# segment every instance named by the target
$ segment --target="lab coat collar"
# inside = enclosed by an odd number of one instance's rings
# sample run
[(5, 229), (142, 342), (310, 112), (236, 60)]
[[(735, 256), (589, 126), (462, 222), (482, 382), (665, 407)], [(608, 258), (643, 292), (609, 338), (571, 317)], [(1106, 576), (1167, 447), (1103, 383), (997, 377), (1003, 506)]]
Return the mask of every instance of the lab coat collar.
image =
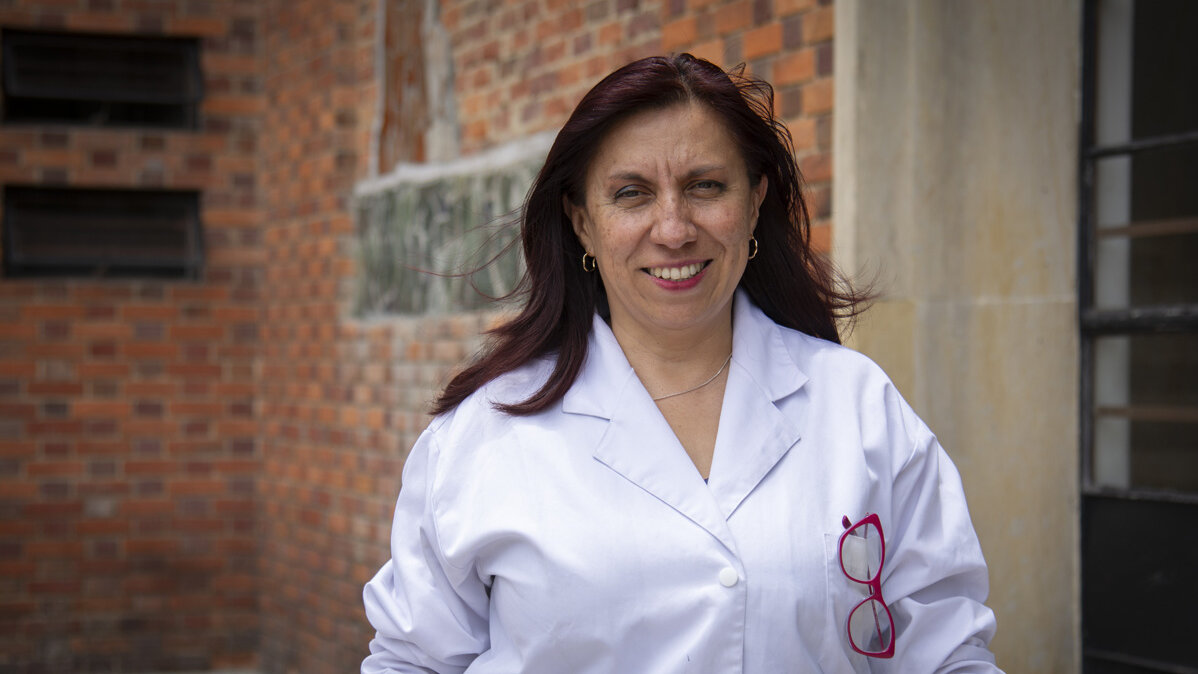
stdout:
[(595, 427), (579, 418), (579, 438), (590, 447), (595, 458), (695, 522), (735, 551), (726, 520), (799, 439), (798, 423), (781, 413), (775, 403), (799, 391), (806, 379), (783, 342), (781, 328), (759, 310), (743, 292), (738, 292), (733, 303), (733, 353), (728, 375), (709, 485), (705, 485), (690, 459), (629, 364), (608, 325), (598, 315), (594, 319), (586, 360), (576, 382), (563, 399), (563, 413), (608, 420), (604, 428)]
[(796, 419), (782, 413), (777, 403), (799, 391), (807, 379), (783, 341), (782, 328), (755, 306), (743, 291), (738, 291), (734, 301), (733, 320), (733, 356), (726, 386), (710, 479), (711, 489), (726, 516), (730, 517), (739, 505), (757, 486), (774, 466), (800, 439), (799, 425)]

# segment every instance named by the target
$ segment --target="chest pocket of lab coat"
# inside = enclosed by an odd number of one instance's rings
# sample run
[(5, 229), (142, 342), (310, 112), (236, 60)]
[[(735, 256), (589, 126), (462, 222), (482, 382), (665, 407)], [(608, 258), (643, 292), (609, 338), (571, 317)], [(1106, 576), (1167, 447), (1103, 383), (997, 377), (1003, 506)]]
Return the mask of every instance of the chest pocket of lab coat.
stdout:
[[(845, 575), (840, 564), (839, 541), (840, 533), (824, 533), (824, 554), (826, 574), (827, 608), (832, 618), (820, 656), (821, 665), (826, 673), (866, 674), (870, 671), (869, 658), (854, 651), (849, 642), (847, 631), (847, 620), (850, 611), (868, 595), (869, 591), (867, 586), (854, 582)], [(845, 562), (852, 565), (855, 560), (849, 559)], [(849, 550), (845, 553), (851, 555), (853, 551)]]

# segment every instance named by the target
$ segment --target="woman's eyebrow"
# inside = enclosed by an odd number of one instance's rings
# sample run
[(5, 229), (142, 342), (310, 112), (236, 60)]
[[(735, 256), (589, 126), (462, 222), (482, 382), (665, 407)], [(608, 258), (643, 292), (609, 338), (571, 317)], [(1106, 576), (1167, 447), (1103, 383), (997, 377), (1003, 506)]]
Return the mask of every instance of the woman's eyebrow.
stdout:
[[(615, 181), (650, 182), (645, 176), (635, 171), (621, 171), (616, 173), (611, 174), (608, 179)], [(725, 167), (719, 164), (711, 164), (692, 168), (683, 175), (684, 179), (689, 180), (710, 172), (723, 170)]]
[(706, 165), (694, 168), (686, 173), (685, 176), (688, 179), (692, 179), (707, 173), (723, 170), (725, 168), (723, 165), (713, 164), (711, 165)]
[(641, 174), (634, 171), (622, 171), (624, 172), (614, 173), (609, 176), (609, 180), (618, 181), (647, 182), (647, 179)]

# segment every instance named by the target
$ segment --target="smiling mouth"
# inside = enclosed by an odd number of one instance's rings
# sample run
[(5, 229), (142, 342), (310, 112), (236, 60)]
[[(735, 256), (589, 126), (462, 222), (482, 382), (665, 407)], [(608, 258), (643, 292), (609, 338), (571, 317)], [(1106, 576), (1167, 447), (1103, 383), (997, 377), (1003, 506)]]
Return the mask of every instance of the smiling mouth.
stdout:
[(657, 278), (669, 281), (683, 281), (692, 278), (705, 268), (710, 262), (710, 261), (699, 263), (695, 263), (678, 267), (656, 267), (646, 268), (645, 271), (651, 275)]

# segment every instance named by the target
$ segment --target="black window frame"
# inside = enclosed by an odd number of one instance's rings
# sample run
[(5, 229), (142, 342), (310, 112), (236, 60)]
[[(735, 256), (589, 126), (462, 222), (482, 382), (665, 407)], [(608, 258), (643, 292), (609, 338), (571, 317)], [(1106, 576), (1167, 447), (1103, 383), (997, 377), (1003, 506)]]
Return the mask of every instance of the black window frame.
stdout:
[(1116, 309), (1096, 308), (1094, 283), (1097, 252), (1096, 222), (1093, 205), (1096, 163), (1103, 158), (1134, 155), (1146, 151), (1198, 143), (1198, 130), (1135, 140), (1122, 144), (1098, 145), (1095, 138), (1096, 75), (1094, 66), (1097, 54), (1097, 6), (1100, 0), (1085, 0), (1083, 10), (1082, 108), (1080, 121), (1078, 262), (1078, 298), (1081, 362), (1081, 475), (1083, 492), (1092, 495), (1155, 499), (1198, 504), (1198, 493), (1136, 487), (1125, 489), (1094, 485), (1092, 478), (1094, 387), (1094, 340), (1102, 336), (1143, 334), (1169, 332), (1198, 332), (1198, 303), (1184, 303)]
[[(1, 65), (0, 90), (3, 95), (0, 123), (7, 125), (63, 125), (108, 128), (148, 128), (168, 130), (199, 130), (200, 108), (204, 93), (200, 39), (192, 37), (162, 36), (131, 33), (102, 34), (4, 27), (0, 32)], [(57, 51), (75, 54), (57, 63), (46, 55)]]
[[(49, 278), (106, 279), (202, 280), (205, 261), (201, 215), (201, 193), (195, 190), (103, 188), (8, 184), (3, 186), (3, 278), (8, 279), (45, 279)], [(43, 242), (27, 243), (38, 227), (43, 227), (58, 217), (70, 221), (53, 235), (90, 239), (85, 247), (64, 245), (57, 251)], [(91, 227), (108, 229), (96, 235), (88, 235)], [(163, 224), (174, 231), (163, 232)]]

